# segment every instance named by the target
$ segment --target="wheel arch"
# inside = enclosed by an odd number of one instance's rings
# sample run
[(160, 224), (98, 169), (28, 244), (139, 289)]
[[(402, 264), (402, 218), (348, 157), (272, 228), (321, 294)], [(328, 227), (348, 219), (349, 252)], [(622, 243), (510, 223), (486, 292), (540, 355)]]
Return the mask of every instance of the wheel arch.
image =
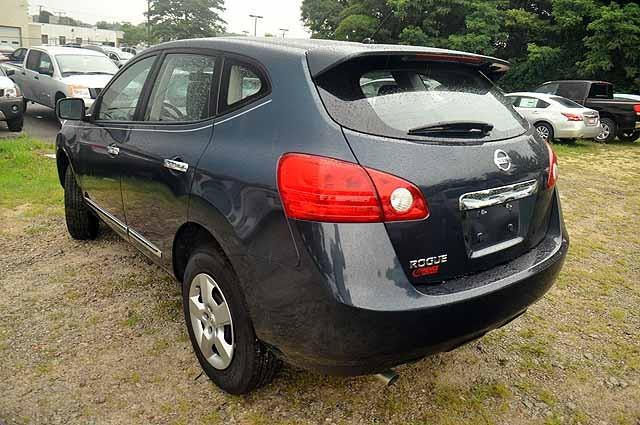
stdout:
[(64, 181), (66, 170), (70, 165), (70, 161), (68, 156), (62, 148), (58, 147), (56, 153), (56, 157), (57, 171), (60, 185), (64, 188)]

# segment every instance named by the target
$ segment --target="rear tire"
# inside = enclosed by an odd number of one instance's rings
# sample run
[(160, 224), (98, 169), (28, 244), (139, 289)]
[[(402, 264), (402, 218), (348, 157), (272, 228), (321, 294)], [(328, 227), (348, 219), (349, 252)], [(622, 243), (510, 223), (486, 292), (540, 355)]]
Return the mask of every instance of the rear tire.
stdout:
[(621, 132), (618, 136), (619, 139), (623, 142), (630, 142), (630, 143), (634, 142), (640, 138), (640, 130), (635, 130), (637, 131), (625, 132)]
[(65, 214), (67, 228), (70, 235), (73, 239), (80, 240), (92, 240), (96, 238), (99, 230), (99, 219), (87, 206), (81, 191), (76, 181), (70, 166), (68, 166), (65, 173), (64, 188)]
[(10, 131), (15, 132), (21, 132), (23, 128), (24, 121), (24, 117), (21, 115), (20, 117), (9, 120), (7, 120), (7, 125)]
[(550, 143), (553, 143), (554, 137), (554, 131), (552, 126), (548, 124), (543, 122), (540, 122), (535, 124), (535, 126), (536, 130), (542, 139)]
[[(183, 308), (186, 325), (195, 354), (204, 372), (221, 389), (232, 394), (244, 394), (271, 382), (282, 362), (256, 337), (244, 298), (237, 278), (230, 265), (221, 253), (210, 247), (197, 248), (189, 259), (185, 272), (182, 288)], [(229, 320), (219, 319), (225, 315), (218, 311), (226, 311), (229, 315)], [(225, 356), (220, 356), (220, 349), (227, 350)], [(197, 331), (200, 339), (195, 336)]]
[(614, 140), (616, 136), (617, 130), (617, 126), (614, 120), (610, 118), (602, 118), (600, 122), (601, 122), (602, 132), (597, 136), (596, 136), (595, 140), (602, 143), (608, 143)]

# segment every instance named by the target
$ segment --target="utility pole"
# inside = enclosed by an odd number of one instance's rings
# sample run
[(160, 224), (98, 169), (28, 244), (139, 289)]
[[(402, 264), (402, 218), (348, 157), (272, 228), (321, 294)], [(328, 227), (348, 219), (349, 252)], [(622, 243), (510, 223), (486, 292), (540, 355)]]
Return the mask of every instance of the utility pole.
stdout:
[(285, 38), (285, 33), (289, 31), (289, 29), (285, 28), (281, 28), (278, 30), (282, 31), (282, 38)]
[(147, 0), (147, 7), (148, 5), (147, 14), (147, 40), (148, 48), (151, 44), (151, 39), (150, 20), (150, 6), (151, 0)]
[(254, 19), (254, 37), (257, 36), (257, 23), (258, 19), (262, 19), (263, 17), (264, 16), (250, 14), (249, 16)]

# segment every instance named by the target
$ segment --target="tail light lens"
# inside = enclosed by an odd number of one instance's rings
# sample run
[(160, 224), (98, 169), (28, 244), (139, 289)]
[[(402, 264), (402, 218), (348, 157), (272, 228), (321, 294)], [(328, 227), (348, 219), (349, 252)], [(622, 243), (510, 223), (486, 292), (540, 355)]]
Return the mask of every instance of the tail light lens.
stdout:
[(427, 218), (429, 209), (420, 190), (411, 183), (392, 175), (363, 167), (357, 164), (330, 158), (305, 154), (290, 153), (283, 156), (278, 163), (278, 187), (285, 211), (288, 217), (303, 220), (330, 222), (347, 222), (356, 223), (413, 220)]
[(583, 121), (583, 119), (582, 115), (575, 114), (571, 113), (562, 113), (562, 115), (566, 117), (569, 121)]
[(558, 173), (558, 165), (557, 156), (548, 142), (547, 145), (549, 157), (549, 169), (547, 183), (547, 189), (553, 188), (555, 185), (559, 176)]
[(640, 117), (640, 104), (635, 104), (633, 108), (636, 113), (636, 115), (639, 115)]

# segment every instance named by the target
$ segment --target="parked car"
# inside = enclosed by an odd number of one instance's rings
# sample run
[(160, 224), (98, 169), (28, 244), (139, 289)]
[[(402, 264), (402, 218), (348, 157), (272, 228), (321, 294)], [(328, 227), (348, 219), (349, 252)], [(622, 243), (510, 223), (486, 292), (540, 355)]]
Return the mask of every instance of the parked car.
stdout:
[(6, 69), (13, 69), (14, 73), (11, 77), (20, 88), (23, 94), (25, 103), (24, 108), (26, 109), (27, 101), (32, 101), (54, 109), (57, 100), (66, 97), (75, 97), (84, 98), (86, 107), (90, 107), (97, 95), (117, 71), (118, 69), (107, 57), (100, 53), (87, 50), (68, 47), (35, 47), (28, 50), (23, 65), (17, 66), (4, 65)]
[[(64, 190), (67, 228), (74, 239), (94, 239), (101, 220), (181, 282), (184, 317), (195, 354), (205, 373), (225, 391), (242, 394), (271, 380), (281, 359), (304, 368), (337, 375), (369, 374), (464, 344), (515, 319), (550, 288), (562, 266), (568, 246), (556, 183), (558, 172), (555, 152), (511, 106), (491, 80), (509, 69), (506, 61), (467, 53), (418, 47), (373, 45), (317, 40), (255, 39), (240, 37), (187, 40), (165, 43), (144, 51), (124, 67), (100, 94), (90, 115), (86, 115), (82, 99), (64, 99), (57, 104), (57, 114), (65, 123), (56, 139), (58, 172)], [(372, 77), (392, 79), (398, 90), (366, 95), (361, 85)]]
[(544, 140), (551, 142), (555, 139), (574, 139), (578, 138), (595, 139), (601, 132), (599, 116), (597, 111), (590, 109), (568, 99), (559, 96), (530, 92), (507, 93), (507, 98), (511, 100), (516, 110), (532, 124)]
[(11, 55), (15, 50), (13, 47), (4, 45), (0, 45), (0, 63), (9, 61), (11, 59), (9, 59)]
[(125, 52), (117, 48), (111, 46), (101, 45), (83, 45), (82, 48), (100, 52), (104, 54), (110, 59), (119, 67), (121, 67), (129, 60), (135, 55)]
[(614, 94), (614, 99), (628, 100), (638, 102), (640, 102), (640, 95), (628, 94)]
[[(19, 87), (8, 77), (7, 72), (0, 65), (0, 121), (6, 121), (9, 131), (18, 132), (22, 131), (23, 125), (23, 98)], [(9, 71), (9, 75), (14, 71)]]
[(8, 57), (8, 61), (3, 62), (3, 65), (6, 64), (21, 65), (24, 60), (25, 55), (26, 57), (27, 48), (21, 48), (23, 47), (15, 49), (12, 53), (7, 51), (7, 54), (3, 53), (4, 55)]
[(614, 88), (613, 84), (603, 81), (576, 80), (549, 81), (536, 88), (534, 92), (552, 94), (568, 98), (588, 108), (599, 111), (602, 131), (595, 139), (602, 142), (611, 142), (616, 136), (623, 141), (635, 141), (640, 135), (640, 103), (621, 99), (613, 99)]
[(128, 53), (134, 56), (138, 53), (137, 52), (136, 48), (132, 47), (127, 46), (119, 48), (123, 51), (123, 52)]

